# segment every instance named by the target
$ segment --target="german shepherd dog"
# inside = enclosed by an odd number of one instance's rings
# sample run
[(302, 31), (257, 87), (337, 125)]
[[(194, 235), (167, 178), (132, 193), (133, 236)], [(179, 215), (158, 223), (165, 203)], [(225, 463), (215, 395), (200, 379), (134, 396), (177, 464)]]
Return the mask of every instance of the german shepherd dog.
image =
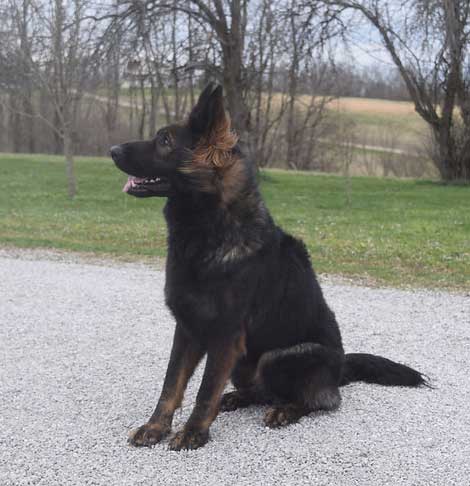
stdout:
[[(326, 303), (303, 243), (276, 226), (260, 195), (255, 165), (245, 157), (224, 108), (222, 87), (210, 84), (201, 94), (187, 121), (161, 128), (152, 140), (130, 142), (111, 147), (110, 153), (116, 165), (130, 177), (122, 190), (136, 197), (166, 197), (165, 215), (168, 228), (168, 250), (165, 291), (166, 302), (176, 321), (174, 337), (168, 368), (159, 401), (148, 422), (132, 432), (129, 441), (136, 446), (153, 446), (170, 433), (174, 412), (181, 404), (186, 386), (200, 360), (207, 354), (206, 365), (194, 408), (185, 426), (171, 438), (170, 450), (198, 449), (208, 441), (210, 426), (220, 410), (229, 411), (255, 404), (270, 404), (264, 418), (265, 425), (273, 428), (287, 425), (314, 411), (337, 409), (341, 400), (339, 387), (353, 381), (363, 381), (385, 385), (418, 386), (425, 383), (424, 375), (406, 366), (371, 354), (345, 354), (338, 325), (334, 314)], [(236, 390), (221, 396), (230, 378)]]

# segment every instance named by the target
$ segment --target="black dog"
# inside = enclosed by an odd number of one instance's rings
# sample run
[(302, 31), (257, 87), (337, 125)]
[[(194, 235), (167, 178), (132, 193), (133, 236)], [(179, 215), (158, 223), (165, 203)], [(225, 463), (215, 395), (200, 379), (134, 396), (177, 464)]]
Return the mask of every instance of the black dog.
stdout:
[[(209, 85), (201, 95), (186, 123), (162, 128), (153, 140), (132, 142), (112, 147), (111, 154), (116, 165), (130, 176), (123, 191), (138, 197), (162, 196), (168, 198), (164, 209), (168, 227), (168, 250), (165, 293), (166, 301), (177, 322), (170, 360), (160, 399), (149, 421), (134, 432), (129, 442), (138, 446), (152, 446), (169, 434), (175, 409), (180, 406), (187, 383), (201, 358), (207, 353), (207, 362), (195, 407), (184, 428), (171, 439), (170, 448), (175, 450), (197, 448), (207, 443), (210, 426), (219, 410), (233, 410), (253, 404), (270, 404), (264, 420), (268, 427), (287, 425), (316, 410), (334, 410), (341, 404), (339, 386), (359, 380), (387, 385), (417, 386), (426, 383), (419, 372), (381, 357), (365, 354), (344, 354), (340, 332), (333, 313), (325, 302), (304, 245), (275, 225), (259, 194), (255, 166), (244, 157), (223, 106), (222, 88)], [(237, 390), (220, 398), (229, 377)]]

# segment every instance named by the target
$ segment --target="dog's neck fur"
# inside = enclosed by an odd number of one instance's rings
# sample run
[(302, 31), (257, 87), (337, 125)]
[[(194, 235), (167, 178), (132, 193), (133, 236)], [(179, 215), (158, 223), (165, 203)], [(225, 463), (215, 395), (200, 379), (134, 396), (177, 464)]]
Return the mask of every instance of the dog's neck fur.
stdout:
[(251, 256), (261, 248), (274, 230), (274, 224), (255, 183), (250, 182), (229, 205), (225, 204), (217, 194), (180, 194), (169, 198), (165, 208), (169, 237), (168, 236), (169, 253), (177, 253), (178, 259), (184, 259), (190, 262), (195, 255), (204, 257), (199, 261), (204, 261), (207, 267), (224, 266)]

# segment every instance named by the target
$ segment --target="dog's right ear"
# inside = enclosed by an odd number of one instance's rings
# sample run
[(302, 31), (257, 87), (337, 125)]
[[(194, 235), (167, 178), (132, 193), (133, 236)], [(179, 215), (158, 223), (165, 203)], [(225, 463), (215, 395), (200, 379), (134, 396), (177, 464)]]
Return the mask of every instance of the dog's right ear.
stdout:
[(231, 155), (231, 151), (238, 141), (238, 137), (231, 129), (230, 119), (224, 108), (223, 93), (222, 86), (218, 85), (210, 84), (201, 94), (197, 103), (189, 116), (188, 125), (195, 139), (195, 146), (193, 151), (192, 166), (201, 168), (214, 167), (222, 168), (233, 162)]
[(189, 116), (188, 125), (192, 132), (198, 137), (207, 136), (218, 126), (224, 123), (227, 118), (224, 107), (223, 96), (223, 87), (214, 83), (210, 83), (203, 91)]

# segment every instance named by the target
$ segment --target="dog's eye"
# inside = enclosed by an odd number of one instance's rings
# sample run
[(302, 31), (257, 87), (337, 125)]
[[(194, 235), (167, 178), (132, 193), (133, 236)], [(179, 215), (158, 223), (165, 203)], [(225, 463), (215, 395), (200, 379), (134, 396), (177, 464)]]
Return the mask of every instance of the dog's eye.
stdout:
[(166, 147), (169, 147), (171, 143), (170, 138), (167, 134), (161, 134), (159, 137), (159, 144)]

